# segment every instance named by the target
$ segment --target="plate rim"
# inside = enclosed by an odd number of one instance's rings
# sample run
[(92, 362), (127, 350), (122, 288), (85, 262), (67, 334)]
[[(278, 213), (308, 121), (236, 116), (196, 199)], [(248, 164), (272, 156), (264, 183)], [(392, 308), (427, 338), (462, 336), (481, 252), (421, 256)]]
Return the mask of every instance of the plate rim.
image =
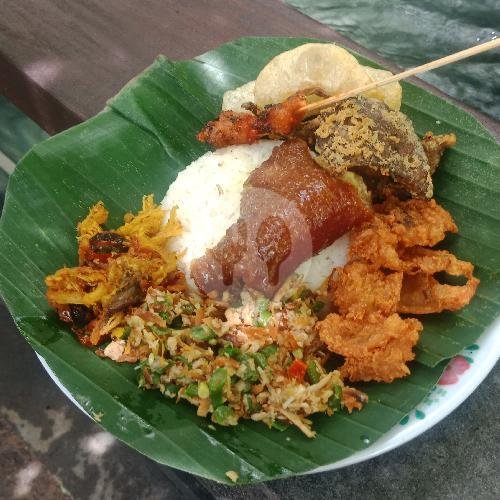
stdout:
[[(477, 388), (493, 369), (500, 358), (500, 344), (494, 341), (500, 333), (500, 316), (493, 322), (474, 343), (478, 345), (492, 343), (497, 349), (482, 349), (485, 353), (484, 358), (475, 373), (474, 377), (461, 378), (458, 384), (459, 390), (452, 391), (452, 395), (447, 398), (435, 408), (442, 408), (441, 412), (432, 411), (429, 418), (413, 423), (404, 428), (407, 432), (397, 432), (402, 426), (398, 423), (366, 449), (357, 452), (344, 459), (324, 465), (296, 475), (307, 475), (337, 470), (373, 459), (399, 447), (417, 438), (443, 420), (464, 402)], [(36, 355), (42, 366), (56, 385), (72, 403), (95, 423), (99, 423), (71, 394), (55, 374), (43, 357), (35, 351)], [(452, 357), (446, 366), (452, 361)], [(414, 412), (415, 408), (409, 412)]]

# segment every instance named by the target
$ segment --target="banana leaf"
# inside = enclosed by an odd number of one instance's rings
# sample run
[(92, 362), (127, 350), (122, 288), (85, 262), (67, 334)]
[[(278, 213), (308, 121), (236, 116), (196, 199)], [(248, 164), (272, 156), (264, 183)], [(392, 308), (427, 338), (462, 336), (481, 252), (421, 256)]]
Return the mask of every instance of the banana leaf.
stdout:
[(461, 258), (473, 261), (482, 281), (476, 298), (463, 311), (426, 317), (411, 376), (390, 384), (361, 384), (371, 400), (362, 412), (313, 417), (317, 438), (310, 440), (293, 427), (281, 432), (250, 421), (233, 428), (213, 427), (207, 420), (197, 417), (193, 407), (165, 399), (160, 393), (138, 389), (133, 368), (104, 360), (80, 345), (58, 320), (45, 301), (44, 276), (63, 266), (76, 264), (75, 226), (97, 200), (102, 200), (111, 211), (110, 224), (119, 224), (124, 213), (139, 208), (143, 194), (152, 193), (160, 201), (179, 170), (208, 150), (193, 137), (203, 124), (218, 113), (223, 92), (254, 78), (273, 55), (311, 40), (284, 38), (241, 38), (189, 61), (173, 62), (161, 56), (114, 97), (99, 115), (35, 146), (20, 162), (10, 180), (0, 227), (0, 291), (21, 333), (46, 362), (80, 404), (106, 429), (134, 448), (157, 461), (219, 482), (230, 482), (225, 473), (230, 470), (238, 471), (240, 484), (303, 473), (344, 458), (367, 447), (397, 423), (423, 399), (437, 381), (448, 359), (473, 342), (498, 314), (500, 295), (498, 221), (500, 217), (499, 193), (499, 147), (487, 130), (466, 112), (410, 84), (404, 84), (404, 111), (414, 121), (417, 133), (455, 131), (459, 144), (447, 155), (435, 179), (437, 199), (453, 213), (461, 232), (443, 243)]

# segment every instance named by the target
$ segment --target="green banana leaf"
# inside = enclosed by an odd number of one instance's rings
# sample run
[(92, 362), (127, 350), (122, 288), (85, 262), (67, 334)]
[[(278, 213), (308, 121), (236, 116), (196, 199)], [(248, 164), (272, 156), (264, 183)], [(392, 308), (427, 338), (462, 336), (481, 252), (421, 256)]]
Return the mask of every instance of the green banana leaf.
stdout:
[(363, 412), (313, 417), (317, 438), (309, 440), (293, 427), (281, 432), (250, 421), (233, 428), (214, 427), (197, 415), (192, 406), (165, 399), (160, 393), (138, 389), (133, 368), (99, 358), (79, 344), (60, 322), (44, 300), (44, 276), (63, 266), (76, 264), (75, 226), (97, 200), (102, 200), (111, 211), (110, 224), (119, 224), (125, 211), (138, 209), (143, 194), (152, 193), (160, 201), (179, 170), (206, 151), (193, 137), (203, 124), (218, 113), (223, 92), (254, 78), (272, 56), (311, 40), (284, 38), (242, 38), (189, 61), (173, 62), (161, 56), (146, 70), (126, 86), (99, 115), (36, 146), (22, 159), (10, 180), (0, 227), (0, 291), (21, 333), (46, 362), (77, 401), (108, 431), (134, 448), (161, 463), (222, 482), (230, 482), (225, 473), (230, 470), (238, 471), (240, 483), (249, 483), (306, 472), (344, 458), (363, 449), (395, 425), (426, 396), (439, 377), (448, 359), (473, 342), (498, 314), (500, 295), (498, 221), (500, 217), (499, 193), (499, 147), (485, 128), (464, 111), (410, 84), (404, 84), (404, 111), (414, 121), (417, 133), (455, 131), (459, 145), (448, 153), (435, 179), (437, 199), (453, 213), (461, 232), (443, 244), (460, 257), (474, 262), (482, 282), (476, 297), (463, 311), (426, 317), (411, 376), (390, 384), (365, 384), (359, 387), (368, 393), (370, 400)]

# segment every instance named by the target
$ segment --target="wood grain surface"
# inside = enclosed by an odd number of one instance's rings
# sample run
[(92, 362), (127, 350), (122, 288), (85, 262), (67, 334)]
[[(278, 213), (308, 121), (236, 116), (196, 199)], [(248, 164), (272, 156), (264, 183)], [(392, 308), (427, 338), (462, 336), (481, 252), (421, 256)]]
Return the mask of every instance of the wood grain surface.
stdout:
[[(91, 117), (103, 108), (107, 99), (116, 94), (125, 83), (149, 65), (158, 54), (162, 53), (172, 59), (186, 59), (207, 51), (225, 42), (242, 36), (262, 35), (310, 36), (336, 41), (376, 60), (395, 70), (394, 66), (323, 25), (305, 16), (277, 0), (73, 0), (1, 0), (0, 5), (0, 91), (51, 134)], [(488, 126), (498, 135), (500, 128), (494, 121), (475, 113)], [(427, 88), (431, 86), (418, 82)]]

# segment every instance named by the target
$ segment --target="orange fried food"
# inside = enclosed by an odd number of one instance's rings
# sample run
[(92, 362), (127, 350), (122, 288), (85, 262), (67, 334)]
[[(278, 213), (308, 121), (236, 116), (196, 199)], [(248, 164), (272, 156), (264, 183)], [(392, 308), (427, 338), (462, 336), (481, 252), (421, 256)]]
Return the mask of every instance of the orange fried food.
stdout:
[(372, 221), (361, 225), (353, 230), (350, 235), (349, 260), (357, 260), (366, 261), (377, 267), (395, 270), (401, 270), (401, 262), (397, 252), (398, 238), (391, 230), (390, 226), (381, 218), (379, 214), (376, 214)]
[(384, 316), (396, 312), (400, 296), (403, 277), (403, 272), (385, 273), (366, 262), (354, 261), (341, 268), (334, 270), (329, 280), (329, 288), (331, 292), (333, 302), (338, 308), (340, 313), (354, 319), (360, 319), (367, 313), (381, 312)]
[[(419, 247), (415, 247), (404, 252), (403, 256), (405, 270), (399, 302), (397, 306), (397, 312), (412, 314), (423, 314), (436, 313), (446, 310), (454, 311), (460, 309), (469, 303), (474, 295), (479, 284), (479, 280), (473, 276), (473, 265), (468, 262), (458, 260), (454, 255), (446, 251), (433, 250)], [(436, 279), (435, 273), (444, 272), (449, 275), (457, 277), (464, 277), (467, 281), (463, 286), (442, 284)]]
[(385, 316), (380, 313), (371, 313), (360, 319), (331, 314), (316, 325), (321, 339), (327, 345), (328, 349), (345, 357), (345, 361), (340, 370), (342, 376), (352, 381), (372, 381), (391, 382), (410, 373), (406, 363), (414, 358), (413, 347), (418, 340), (419, 333), (422, 329), (422, 324), (417, 319), (403, 319), (397, 314), (392, 314)]
[(377, 266), (397, 271), (402, 271), (404, 266), (397, 252), (405, 248), (416, 246), (433, 246), (443, 239), (447, 231), (457, 233), (457, 227), (449, 213), (433, 200), (426, 200), (413, 199), (406, 201), (401, 201), (394, 197), (389, 197), (385, 203), (373, 207), (378, 212), (372, 222), (367, 222), (352, 232), (350, 245), (349, 258), (366, 260)]
[[(433, 200), (416, 200), (402, 201), (390, 196), (385, 203), (375, 206), (375, 216), (353, 231), (350, 244), (349, 261), (343, 268), (334, 270), (329, 280), (329, 291), (336, 313), (330, 314), (318, 326), (320, 337), (331, 351), (346, 358), (340, 370), (342, 375), (351, 381), (364, 380), (389, 381), (410, 374), (406, 362), (413, 359), (412, 347), (416, 344), (422, 325), (417, 319), (402, 319), (397, 313), (414, 314), (436, 313), (445, 310), (457, 310), (470, 302), (480, 281), (473, 276), (473, 264), (459, 260), (449, 252), (424, 247), (434, 245), (443, 239), (447, 232), (456, 232), (457, 228), (449, 213)], [(467, 280), (461, 287), (438, 282), (437, 273), (443, 273)]]
[(223, 111), (216, 120), (208, 122), (205, 126), (196, 136), (199, 141), (207, 143), (216, 148), (220, 148), (232, 145), (243, 144), (251, 144), (264, 137), (283, 137), (289, 135), (298, 125), (304, 117), (304, 113), (299, 111), (308, 102), (303, 94), (295, 94), (282, 103), (274, 105), (266, 106), (263, 110), (259, 110), (254, 107), (250, 108), (251, 113), (228, 111)]
[(376, 206), (377, 212), (381, 214), (384, 221), (389, 225), (391, 232), (398, 237), (398, 243), (400, 247), (423, 246), (433, 246), (442, 240), (447, 232), (457, 233), (458, 229), (449, 212), (439, 205), (434, 199), (428, 200), (412, 199), (405, 201), (401, 201), (394, 197), (390, 197), (383, 203)]

